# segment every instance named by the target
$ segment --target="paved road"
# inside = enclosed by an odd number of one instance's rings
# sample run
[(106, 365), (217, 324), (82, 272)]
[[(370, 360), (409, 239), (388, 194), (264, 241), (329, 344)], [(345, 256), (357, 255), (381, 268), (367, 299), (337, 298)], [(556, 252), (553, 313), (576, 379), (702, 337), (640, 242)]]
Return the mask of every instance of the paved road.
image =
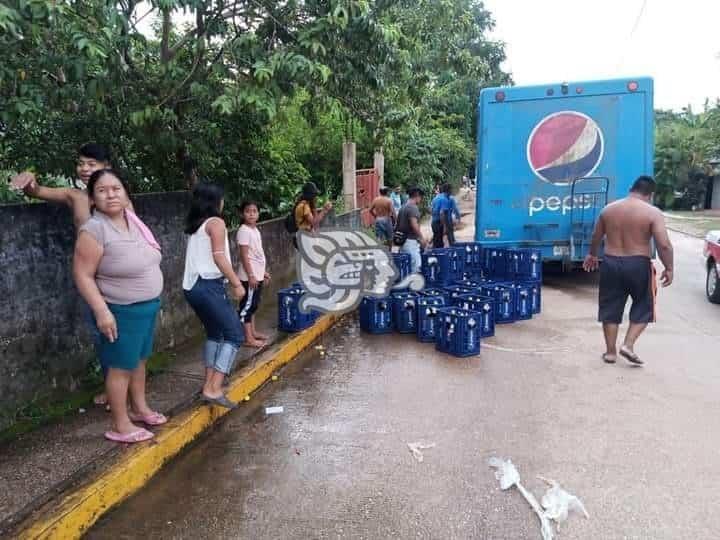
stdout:
[[(537, 475), (554, 478), (583, 499), (592, 519), (573, 516), (558, 536), (564, 539), (718, 539), (720, 523), (716, 500), (720, 476), (720, 307), (707, 304), (703, 293), (704, 273), (699, 261), (701, 241), (673, 235), (678, 259), (675, 285), (660, 295), (660, 322), (645, 335), (638, 350), (647, 362), (645, 369), (601, 363), (602, 337), (594, 321), (594, 279), (584, 275), (547, 277), (544, 312), (538, 319), (501, 328), (479, 357), (461, 360), (443, 355), (407, 336), (375, 337), (359, 333), (355, 320), (346, 321), (325, 338), (326, 357), (312, 349), (204, 440), (162, 472), (143, 492), (106, 517), (87, 535), (91, 538), (298, 538), (429, 538), (540, 539), (538, 523), (518, 492), (500, 492), (485, 460), (493, 454), (513, 458), (527, 487), (540, 496), (545, 490)], [(419, 440), (437, 443), (418, 464), (405, 444)], [(264, 406), (284, 405), (284, 414), (265, 416)]]

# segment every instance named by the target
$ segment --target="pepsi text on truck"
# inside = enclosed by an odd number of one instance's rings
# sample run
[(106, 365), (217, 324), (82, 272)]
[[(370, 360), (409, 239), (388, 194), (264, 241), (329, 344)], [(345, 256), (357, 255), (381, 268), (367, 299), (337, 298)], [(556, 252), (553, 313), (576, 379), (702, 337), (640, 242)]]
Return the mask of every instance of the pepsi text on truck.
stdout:
[(582, 261), (588, 252), (593, 229), (599, 213), (608, 203), (625, 196), (638, 175), (653, 175), (654, 132), (653, 81), (649, 78), (626, 79), (520, 87), (489, 88), (482, 90), (478, 106), (476, 226), (475, 239), (485, 245), (510, 248), (527, 247), (541, 249), (544, 261), (560, 261), (566, 265)]

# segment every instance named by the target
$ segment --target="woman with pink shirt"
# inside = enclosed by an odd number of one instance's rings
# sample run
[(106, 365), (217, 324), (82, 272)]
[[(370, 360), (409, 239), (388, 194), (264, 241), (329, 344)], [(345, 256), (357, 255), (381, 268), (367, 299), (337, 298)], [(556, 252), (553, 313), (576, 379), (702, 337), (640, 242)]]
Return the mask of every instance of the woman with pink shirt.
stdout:
[(266, 260), (262, 245), (261, 234), (257, 227), (259, 216), (259, 209), (258, 204), (252, 201), (244, 201), (240, 207), (242, 223), (236, 237), (241, 262), (238, 274), (247, 292), (240, 302), (238, 313), (241, 322), (244, 326), (246, 339), (245, 345), (251, 347), (261, 347), (265, 345), (268, 338), (256, 331), (254, 323), (254, 315), (259, 304), (263, 285), (269, 283), (271, 277), (266, 271)]

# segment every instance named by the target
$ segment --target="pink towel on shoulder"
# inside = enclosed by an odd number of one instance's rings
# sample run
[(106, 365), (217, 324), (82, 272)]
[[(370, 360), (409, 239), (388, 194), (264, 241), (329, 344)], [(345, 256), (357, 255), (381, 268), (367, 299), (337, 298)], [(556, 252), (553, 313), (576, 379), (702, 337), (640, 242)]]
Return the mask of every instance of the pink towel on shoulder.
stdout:
[(149, 245), (156, 249), (160, 251), (161, 247), (155, 238), (152, 232), (136, 214), (130, 210), (126, 209), (126, 215), (127, 219), (136, 225), (140, 231), (143, 238), (147, 241)]

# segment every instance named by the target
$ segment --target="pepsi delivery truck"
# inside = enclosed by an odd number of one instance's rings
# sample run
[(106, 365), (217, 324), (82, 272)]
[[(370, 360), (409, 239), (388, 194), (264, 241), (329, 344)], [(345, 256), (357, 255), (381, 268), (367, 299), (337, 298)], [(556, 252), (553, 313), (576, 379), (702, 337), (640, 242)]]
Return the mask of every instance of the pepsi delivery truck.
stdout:
[(654, 140), (653, 81), (649, 78), (629, 78), (613, 80), (520, 87), (489, 88), (482, 90), (478, 107), (476, 228), (475, 239), (485, 246), (540, 249), (544, 261), (559, 261), (566, 268), (583, 260), (589, 250), (591, 236), (597, 217), (605, 205), (626, 195), (638, 175), (652, 175)]

